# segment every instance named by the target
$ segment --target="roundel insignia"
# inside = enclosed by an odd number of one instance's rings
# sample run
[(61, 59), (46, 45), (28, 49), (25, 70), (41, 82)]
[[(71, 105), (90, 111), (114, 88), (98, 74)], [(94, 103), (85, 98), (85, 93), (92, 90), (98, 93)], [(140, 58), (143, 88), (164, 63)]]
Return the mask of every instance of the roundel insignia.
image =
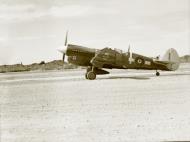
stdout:
[(142, 63), (142, 59), (138, 59), (137, 61), (139, 65), (140, 64)]
[(138, 65), (143, 65), (144, 63), (144, 59), (137, 57), (135, 61)]

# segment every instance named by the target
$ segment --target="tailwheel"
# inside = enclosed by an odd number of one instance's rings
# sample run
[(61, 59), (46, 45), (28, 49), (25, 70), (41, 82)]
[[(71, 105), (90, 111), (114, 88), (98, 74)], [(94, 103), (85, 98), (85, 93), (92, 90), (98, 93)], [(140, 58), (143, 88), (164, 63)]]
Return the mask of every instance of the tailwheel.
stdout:
[(85, 76), (86, 78), (87, 79), (92, 80), (96, 79), (96, 74), (92, 71), (88, 71), (90, 72), (87, 72)]
[(160, 76), (160, 73), (158, 72), (156, 72), (156, 76)]

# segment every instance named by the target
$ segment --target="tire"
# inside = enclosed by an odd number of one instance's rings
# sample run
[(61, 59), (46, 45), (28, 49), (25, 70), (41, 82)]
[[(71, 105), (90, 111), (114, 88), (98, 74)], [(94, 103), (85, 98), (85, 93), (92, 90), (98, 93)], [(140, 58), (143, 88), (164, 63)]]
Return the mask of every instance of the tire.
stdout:
[(88, 79), (87, 74), (86, 72), (85, 74), (85, 78)]
[(96, 79), (96, 75), (93, 71), (89, 71), (87, 74), (87, 78), (90, 80), (92, 80)]
[(145, 62), (143, 58), (138, 57), (135, 59), (135, 63), (138, 65), (144, 65)]
[(156, 76), (160, 76), (160, 73), (158, 72), (156, 72)]

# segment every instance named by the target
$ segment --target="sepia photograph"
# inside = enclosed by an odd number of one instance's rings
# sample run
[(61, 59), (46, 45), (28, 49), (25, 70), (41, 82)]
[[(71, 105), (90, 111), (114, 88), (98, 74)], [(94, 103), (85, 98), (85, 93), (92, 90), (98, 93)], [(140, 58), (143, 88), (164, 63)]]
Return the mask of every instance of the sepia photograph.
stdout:
[(174, 142), (190, 141), (190, 22), (190, 0), (0, 0), (0, 142), (130, 142), (134, 141), (147, 142)]

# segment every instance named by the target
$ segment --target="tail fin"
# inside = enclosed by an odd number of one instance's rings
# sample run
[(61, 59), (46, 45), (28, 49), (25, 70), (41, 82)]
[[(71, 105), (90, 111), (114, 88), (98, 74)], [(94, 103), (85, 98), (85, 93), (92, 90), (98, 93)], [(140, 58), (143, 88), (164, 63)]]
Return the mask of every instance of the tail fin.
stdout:
[(167, 68), (172, 71), (177, 70), (179, 67), (180, 63), (180, 59), (178, 54), (176, 50), (172, 48), (171, 48), (169, 49), (168, 49), (162, 59), (162, 61), (164, 61), (168, 62)]

